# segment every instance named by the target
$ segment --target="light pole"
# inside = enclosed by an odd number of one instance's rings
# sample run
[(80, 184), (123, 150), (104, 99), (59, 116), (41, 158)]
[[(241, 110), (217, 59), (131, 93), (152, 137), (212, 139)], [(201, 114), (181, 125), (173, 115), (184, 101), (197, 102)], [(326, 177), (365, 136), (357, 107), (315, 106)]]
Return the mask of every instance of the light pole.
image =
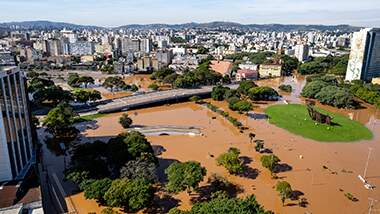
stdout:
[(363, 175), (365, 180), (366, 176), (366, 175), (369, 163), (370, 157), (372, 150), (373, 149), (369, 147), (369, 149), (368, 147), (369, 151), (366, 164)]

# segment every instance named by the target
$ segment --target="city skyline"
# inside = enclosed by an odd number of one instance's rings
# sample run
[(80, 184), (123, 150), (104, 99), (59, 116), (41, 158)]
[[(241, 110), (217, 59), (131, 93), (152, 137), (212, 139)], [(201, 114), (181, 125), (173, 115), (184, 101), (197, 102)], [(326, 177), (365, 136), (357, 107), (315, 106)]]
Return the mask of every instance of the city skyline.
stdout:
[(355, 26), (374, 27), (380, 27), (380, 7), (375, 0), (351, 1), (347, 1), (339, 0), (332, 2), (325, 0), (314, 2), (303, 0), (277, 0), (269, 2), (261, 0), (250, 1), (244, 0), (240, 0), (232, 2), (221, 0), (187, 1), (141, 0), (140, 2), (115, 0), (111, 1), (100, 0), (102, 1), (86, 0), (79, 2), (72, 0), (57, 1), (55, 0), (42, 0), (30, 1), (22, 0), (6, 1), (0, 0), (0, 8), (8, 8), (0, 13), (0, 22), (45, 20), (74, 23), (84, 25), (94, 25), (106, 27), (113, 27), (130, 24), (151, 24), (155, 23), (176, 24), (195, 22), (204, 22), (221, 21), (236, 22), (244, 24), (269, 24), (273, 23), (284, 24), (321, 24), (326, 25), (347, 24)]

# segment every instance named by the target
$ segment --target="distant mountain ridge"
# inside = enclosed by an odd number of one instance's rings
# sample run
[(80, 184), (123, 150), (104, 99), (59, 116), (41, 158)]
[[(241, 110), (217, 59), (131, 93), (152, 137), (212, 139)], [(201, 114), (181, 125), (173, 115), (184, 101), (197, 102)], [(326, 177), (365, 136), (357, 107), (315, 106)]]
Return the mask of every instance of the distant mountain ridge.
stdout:
[(85, 29), (96, 28), (100, 28), (102, 27), (93, 26), (81, 25), (69, 23), (62, 22), (44, 21), (24, 21), (20, 22), (10, 22), (0, 23), (0, 27), (15, 30), (15, 29), (26, 30), (34, 30), (32, 29), (40, 30), (61, 29), (65, 28), (68, 29)]
[(23, 22), (12, 22), (0, 23), (0, 28), (12, 29), (29, 30), (35, 29), (38, 30), (63, 29), (63, 28), (76, 30), (81, 29), (110, 29), (114, 30), (127, 29), (158, 29), (162, 28), (175, 29), (196, 28), (201, 29), (212, 29), (225, 28), (245, 30), (270, 31), (297, 31), (301, 30), (306, 31), (314, 30), (325, 31), (329, 31), (338, 30), (348, 32), (358, 31), (361, 27), (357, 27), (348, 25), (309, 25), (287, 24), (243, 24), (232, 22), (223, 22), (219, 21), (204, 23), (195, 23), (195, 22), (180, 24), (133, 24), (125, 25), (117, 27), (109, 28), (101, 27), (97, 26), (83, 25), (61, 22), (43, 21), (25, 21)]

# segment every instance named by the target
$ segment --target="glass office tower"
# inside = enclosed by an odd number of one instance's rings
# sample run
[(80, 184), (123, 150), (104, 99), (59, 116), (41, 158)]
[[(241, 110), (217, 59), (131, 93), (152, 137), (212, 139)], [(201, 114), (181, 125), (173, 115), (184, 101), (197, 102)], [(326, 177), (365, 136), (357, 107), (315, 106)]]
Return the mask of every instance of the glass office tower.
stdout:
[(31, 164), (34, 155), (31, 130), (27, 97), (24, 74), (16, 67), (0, 70), (0, 151), (0, 182), (17, 179), (22, 179), (25, 174), (28, 170)]

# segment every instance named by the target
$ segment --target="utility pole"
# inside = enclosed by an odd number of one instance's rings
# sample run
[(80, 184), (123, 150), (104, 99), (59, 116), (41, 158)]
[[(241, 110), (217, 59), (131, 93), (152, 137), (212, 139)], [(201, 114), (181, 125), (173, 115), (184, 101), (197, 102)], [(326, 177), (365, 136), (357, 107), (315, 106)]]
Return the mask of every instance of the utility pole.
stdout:
[(366, 175), (369, 163), (370, 157), (372, 150), (373, 149), (369, 147), (369, 151), (366, 164), (363, 175), (364, 179), (366, 179)]

